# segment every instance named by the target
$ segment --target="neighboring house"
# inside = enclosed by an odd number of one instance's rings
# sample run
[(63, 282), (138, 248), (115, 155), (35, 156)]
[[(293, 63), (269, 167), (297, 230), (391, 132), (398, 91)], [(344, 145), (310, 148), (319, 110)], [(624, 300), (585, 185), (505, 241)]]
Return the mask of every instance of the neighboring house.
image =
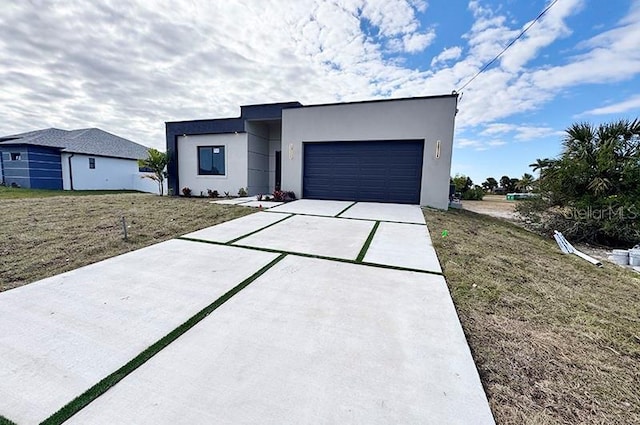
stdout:
[(158, 193), (157, 184), (149, 179), (141, 179), (144, 173), (139, 170), (137, 160), (147, 157), (147, 147), (96, 128), (83, 129), (69, 131), (52, 128), (9, 136), (0, 137), (0, 160), (1, 178), (5, 185), (16, 185), (24, 188), (78, 190), (137, 190)]
[(425, 205), (446, 209), (449, 201), (449, 187), (454, 121), (457, 109), (457, 94), (450, 95), (304, 106), (297, 102), (242, 106), (240, 118), (166, 122), (167, 149), (172, 158), (168, 167), (170, 192), (178, 195), (183, 187), (189, 187), (195, 195), (208, 189), (237, 194), (239, 188), (246, 188), (250, 195), (270, 193), (277, 189), (292, 191), (301, 198), (405, 203)]

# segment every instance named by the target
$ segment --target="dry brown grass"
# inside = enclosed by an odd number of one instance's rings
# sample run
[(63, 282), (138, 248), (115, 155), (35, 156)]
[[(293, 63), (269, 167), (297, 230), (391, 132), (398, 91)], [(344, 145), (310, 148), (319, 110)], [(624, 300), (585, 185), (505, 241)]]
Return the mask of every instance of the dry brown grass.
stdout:
[[(443, 269), (497, 422), (503, 424), (640, 424), (640, 275), (608, 263), (601, 270), (575, 256), (561, 254), (553, 240), (547, 240), (505, 221), (464, 211), (437, 212), (427, 211), (426, 216)], [(446, 239), (438, 236), (444, 228), (450, 232)]]
[(496, 217), (512, 220), (515, 218), (515, 207), (518, 201), (507, 201), (505, 195), (485, 195), (482, 201), (474, 201), (466, 200), (462, 201), (463, 209)]
[[(0, 226), (0, 292), (30, 282), (70, 270), (120, 254), (254, 212), (251, 208), (210, 204), (208, 199), (167, 197), (135, 193), (77, 196), (61, 196), (15, 199), (0, 199), (2, 222)], [(124, 241), (121, 219), (124, 215), (128, 226), (128, 240)]]

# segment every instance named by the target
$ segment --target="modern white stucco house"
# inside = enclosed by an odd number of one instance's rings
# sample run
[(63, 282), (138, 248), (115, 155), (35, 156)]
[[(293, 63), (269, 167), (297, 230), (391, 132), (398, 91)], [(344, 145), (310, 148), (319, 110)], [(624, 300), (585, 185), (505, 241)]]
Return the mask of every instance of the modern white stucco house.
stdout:
[(327, 199), (420, 204), (444, 209), (448, 206), (450, 171), (455, 117), (457, 109), (457, 94), (437, 96), (304, 106), (297, 102), (242, 106), (240, 118), (166, 122), (167, 149), (171, 156), (169, 167), (169, 190), (178, 195), (183, 187), (189, 187), (195, 195), (209, 189), (236, 194), (240, 188), (246, 188), (250, 195), (270, 193), (277, 189), (292, 191), (299, 197), (313, 199)]
[(145, 174), (139, 170), (137, 160), (147, 158), (147, 147), (96, 128), (92, 128), (68, 131), (54, 128), (50, 128), (10, 136), (0, 137), (0, 175), (4, 184), (37, 189), (92, 190), (134, 190), (158, 193), (157, 182), (141, 177)]

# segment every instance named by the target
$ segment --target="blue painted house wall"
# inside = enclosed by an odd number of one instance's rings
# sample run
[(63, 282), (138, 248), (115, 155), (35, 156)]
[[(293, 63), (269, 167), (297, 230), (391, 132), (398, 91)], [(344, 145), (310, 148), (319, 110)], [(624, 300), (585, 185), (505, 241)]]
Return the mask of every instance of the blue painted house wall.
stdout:
[[(0, 153), (2, 164), (2, 181), (7, 185), (16, 184), (23, 188), (42, 189), (51, 189), (62, 190), (63, 186), (62, 177), (61, 155), (58, 148), (51, 148), (38, 146), (20, 145), (5, 145), (0, 147)], [(20, 160), (12, 160), (11, 155), (18, 153), (20, 154)]]

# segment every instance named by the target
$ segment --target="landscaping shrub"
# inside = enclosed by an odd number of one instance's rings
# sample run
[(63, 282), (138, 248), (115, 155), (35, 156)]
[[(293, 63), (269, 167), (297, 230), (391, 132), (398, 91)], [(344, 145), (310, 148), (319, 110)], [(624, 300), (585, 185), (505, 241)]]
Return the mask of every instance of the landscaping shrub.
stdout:
[(287, 191), (276, 190), (273, 194), (273, 199), (274, 201), (283, 202), (287, 202), (292, 201), (297, 199), (295, 193), (292, 191)]
[(186, 197), (190, 197), (192, 193), (192, 191), (189, 187), (186, 187), (182, 188), (182, 194)]
[(515, 209), (530, 226), (545, 233), (560, 230), (570, 240), (622, 246), (634, 245), (640, 241), (640, 164), (640, 121), (636, 120), (632, 122), (623, 120), (594, 127), (587, 123), (575, 124), (568, 128), (563, 142), (564, 150), (558, 159), (541, 161), (544, 167), (540, 168), (539, 189), (541, 194), (539, 198), (521, 201)]
[(476, 186), (463, 192), (462, 193), (462, 199), (465, 200), (482, 200), (484, 196), (485, 193), (482, 187), (478, 186)]

